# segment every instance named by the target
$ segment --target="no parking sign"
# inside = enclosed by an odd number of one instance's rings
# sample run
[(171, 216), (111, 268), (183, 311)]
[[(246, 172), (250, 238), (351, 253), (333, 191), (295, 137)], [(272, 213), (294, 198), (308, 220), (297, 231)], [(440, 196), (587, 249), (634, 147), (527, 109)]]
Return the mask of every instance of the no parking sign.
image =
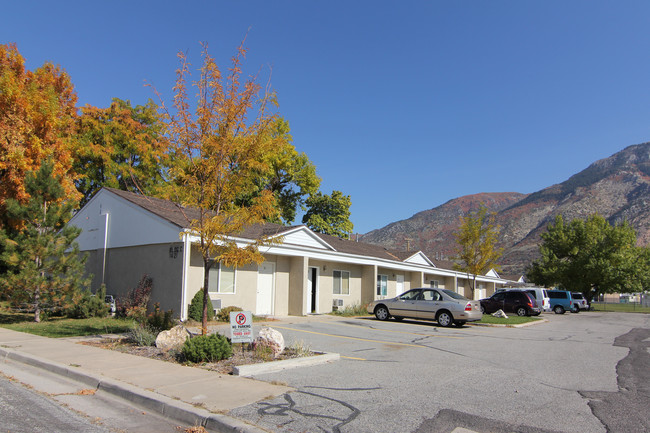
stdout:
[(238, 312), (230, 312), (231, 338), (232, 343), (250, 343), (253, 341), (252, 318), (252, 313), (249, 311), (242, 311)]

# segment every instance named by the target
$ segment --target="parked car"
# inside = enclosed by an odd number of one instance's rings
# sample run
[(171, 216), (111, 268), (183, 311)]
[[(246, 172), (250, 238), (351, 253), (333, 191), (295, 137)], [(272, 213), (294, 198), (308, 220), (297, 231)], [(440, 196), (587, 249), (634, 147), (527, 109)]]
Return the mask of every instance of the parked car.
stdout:
[(525, 287), (521, 288), (501, 288), (496, 291), (503, 291), (522, 290), (527, 292), (533, 296), (536, 301), (538, 307), (543, 311), (548, 312), (552, 311), (550, 305), (550, 300), (548, 296), (546, 288), (536, 287)]
[(513, 313), (519, 316), (524, 316), (539, 315), (542, 310), (538, 307), (534, 296), (523, 290), (506, 290), (494, 293), (491, 297), (482, 299), (480, 301), (481, 308), (484, 314), (490, 314), (502, 309), (505, 313)]
[(587, 301), (584, 297), (582, 293), (578, 292), (571, 292), (571, 297), (572, 295), (574, 309), (589, 311), (590, 307), (589, 303)]
[(448, 327), (454, 324), (459, 327), (468, 322), (481, 320), (482, 316), (479, 301), (472, 301), (457, 293), (447, 289), (417, 288), (408, 291), (394, 298), (374, 301), (367, 307), (368, 313), (373, 313), (378, 320), (386, 320), (392, 317), (396, 320), (408, 318), (427, 320), (435, 320), (442, 326)]
[(551, 305), (551, 309), (557, 314), (564, 314), (566, 311), (579, 312), (579, 309), (575, 309), (572, 297), (571, 292), (563, 290), (548, 290), (547, 293), (549, 297)]

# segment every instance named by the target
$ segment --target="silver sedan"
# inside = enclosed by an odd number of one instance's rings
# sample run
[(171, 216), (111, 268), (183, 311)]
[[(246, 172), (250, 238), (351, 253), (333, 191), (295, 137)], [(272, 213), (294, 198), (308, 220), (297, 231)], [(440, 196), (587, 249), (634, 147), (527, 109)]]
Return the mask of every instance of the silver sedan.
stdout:
[(468, 322), (481, 320), (482, 315), (479, 301), (473, 301), (455, 292), (446, 289), (416, 288), (408, 291), (394, 298), (389, 299), (377, 300), (369, 304), (368, 312), (374, 314), (378, 320), (386, 320), (391, 317), (397, 320), (408, 318), (427, 320), (435, 320), (442, 326), (448, 327), (454, 324), (459, 327)]

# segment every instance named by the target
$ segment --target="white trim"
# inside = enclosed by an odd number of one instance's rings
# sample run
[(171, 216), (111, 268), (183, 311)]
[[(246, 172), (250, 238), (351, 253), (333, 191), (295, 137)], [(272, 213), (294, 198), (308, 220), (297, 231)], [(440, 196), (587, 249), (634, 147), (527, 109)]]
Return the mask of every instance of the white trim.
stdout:
[(102, 262), (102, 284), (105, 284), (106, 264), (106, 260), (108, 241), (109, 219), (109, 214), (108, 212), (104, 214), (105, 219), (104, 230), (103, 255)]
[(182, 272), (181, 303), (182, 301), (181, 310), (181, 320), (187, 320), (188, 309), (187, 294), (189, 267), (190, 267), (191, 245), (187, 232), (182, 234), (183, 246)]

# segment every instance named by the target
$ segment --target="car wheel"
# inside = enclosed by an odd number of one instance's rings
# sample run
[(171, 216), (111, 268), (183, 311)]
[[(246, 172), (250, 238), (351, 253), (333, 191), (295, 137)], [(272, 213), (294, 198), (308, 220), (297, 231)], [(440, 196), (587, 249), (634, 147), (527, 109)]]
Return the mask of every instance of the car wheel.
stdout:
[(562, 306), (558, 305), (559, 306), (555, 306), (554, 309), (555, 314), (564, 314), (565, 312), (564, 308)]
[(573, 310), (571, 311), (574, 313), (579, 313), (580, 311), (580, 310), (578, 306), (574, 306)]
[(485, 308), (482, 304), (480, 307), (480, 309), (482, 314), (486, 314)]
[(442, 326), (445, 327), (449, 327), (453, 325), (454, 321), (453, 317), (450, 312), (445, 311), (441, 311), (443, 312), (438, 313), (436, 321)]
[(527, 312), (526, 308), (522, 307), (519, 307), (516, 312), (518, 316), (527, 316), (528, 313)]
[(455, 321), (454, 324), (455, 326), (460, 328), (464, 326), (467, 323), (464, 321)]
[(381, 305), (375, 308), (375, 317), (379, 320), (385, 321), (390, 317), (388, 309), (385, 306)]

